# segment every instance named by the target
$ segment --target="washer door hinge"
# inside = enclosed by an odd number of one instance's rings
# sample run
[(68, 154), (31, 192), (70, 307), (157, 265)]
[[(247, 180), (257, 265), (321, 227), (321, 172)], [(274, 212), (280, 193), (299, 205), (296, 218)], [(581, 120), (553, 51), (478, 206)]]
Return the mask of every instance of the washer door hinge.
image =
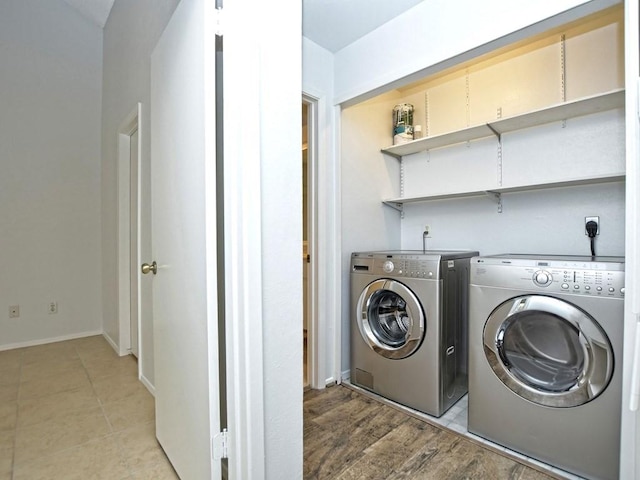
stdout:
[(226, 428), (219, 433), (212, 437), (212, 458), (215, 460), (219, 460), (224, 458), (228, 458), (228, 432)]
[(223, 10), (221, 7), (217, 7), (216, 10), (216, 29), (215, 34), (218, 36), (222, 37), (223, 35)]

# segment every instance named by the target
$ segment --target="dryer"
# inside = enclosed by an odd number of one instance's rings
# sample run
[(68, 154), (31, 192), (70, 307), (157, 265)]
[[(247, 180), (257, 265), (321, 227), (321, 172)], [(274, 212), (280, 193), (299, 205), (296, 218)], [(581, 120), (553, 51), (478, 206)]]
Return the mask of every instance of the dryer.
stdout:
[(467, 334), (469, 261), (478, 252), (450, 251), (390, 251), (386, 252), (353, 252), (351, 259), (351, 382), (386, 398), (433, 416), (440, 416), (467, 392)]
[(518, 255), (472, 258), (470, 280), (468, 431), (501, 445), (565, 470), (590, 479), (618, 479), (619, 464), (624, 300), (624, 259), (620, 257), (590, 257)]

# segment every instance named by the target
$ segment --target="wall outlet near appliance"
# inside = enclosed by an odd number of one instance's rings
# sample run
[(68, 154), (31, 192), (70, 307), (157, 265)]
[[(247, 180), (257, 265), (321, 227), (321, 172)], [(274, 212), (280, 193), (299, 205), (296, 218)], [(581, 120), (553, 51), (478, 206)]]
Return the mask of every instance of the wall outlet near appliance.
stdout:
[(596, 235), (600, 235), (600, 227), (599, 216), (592, 216), (588, 217), (585, 217), (585, 235), (587, 235), (588, 237), (587, 224), (591, 221), (595, 222), (597, 226), (596, 231)]
[(58, 312), (58, 306), (56, 301), (52, 301), (48, 303), (48, 314), (57, 314)]

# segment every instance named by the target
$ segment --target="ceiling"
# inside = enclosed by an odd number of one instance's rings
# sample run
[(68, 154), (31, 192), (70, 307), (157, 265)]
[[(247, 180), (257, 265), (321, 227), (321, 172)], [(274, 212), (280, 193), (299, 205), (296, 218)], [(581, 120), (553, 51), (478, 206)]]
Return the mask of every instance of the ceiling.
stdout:
[(114, 0), (63, 0), (68, 4), (77, 10), (84, 17), (101, 27), (104, 27), (114, 2)]
[(303, 0), (303, 18), (302, 27), (303, 35), (317, 44), (334, 53), (421, 2), (425, 0)]
[[(303, 8), (303, 15), (302, 28), (303, 35), (322, 47), (334, 53), (424, 0), (302, 0)], [(82, 15), (99, 26), (104, 27), (115, 0), (63, 0), (74, 8)]]

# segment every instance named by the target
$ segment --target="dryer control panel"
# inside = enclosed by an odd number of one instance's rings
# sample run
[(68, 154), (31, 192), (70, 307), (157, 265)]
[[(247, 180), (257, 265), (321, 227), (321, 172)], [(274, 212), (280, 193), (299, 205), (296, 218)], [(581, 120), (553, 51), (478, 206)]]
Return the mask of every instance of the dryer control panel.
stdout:
[(624, 298), (625, 291), (624, 282), (624, 261), (617, 257), (610, 257), (603, 261), (593, 260), (588, 257), (534, 257), (521, 255), (517, 256), (475, 257), (471, 262), (471, 283), (477, 285), (519, 289), (531, 289), (553, 293), (569, 293), (582, 295), (618, 298)]

